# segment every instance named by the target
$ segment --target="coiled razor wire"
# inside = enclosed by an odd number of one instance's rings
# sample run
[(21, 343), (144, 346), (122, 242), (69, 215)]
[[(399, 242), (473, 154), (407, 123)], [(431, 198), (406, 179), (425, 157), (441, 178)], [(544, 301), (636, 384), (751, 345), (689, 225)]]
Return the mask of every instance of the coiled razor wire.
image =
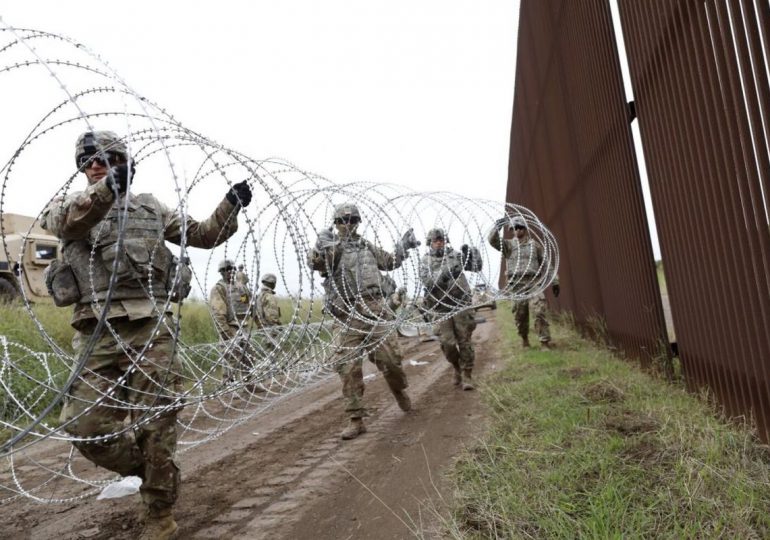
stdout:
[[(69, 444), (75, 441), (105, 441), (143, 425), (173, 407), (182, 409), (177, 418), (180, 452), (215, 439), (296, 392), (333, 374), (337, 365), (376, 349), (391, 332), (426, 330), (462, 309), (470, 309), (493, 300), (522, 301), (542, 292), (554, 279), (559, 263), (555, 238), (533, 213), (521, 206), (442, 192), (419, 193), (403, 186), (362, 182), (338, 184), (279, 158), (255, 160), (185, 127), (166, 110), (130, 88), (107, 63), (87, 47), (68, 38), (36, 30), (9, 27), (0, 19), (0, 87), (9, 92), (0, 107), (15, 103), (12, 94), (35, 86), (41, 95), (17, 123), (4, 123), (1, 160), (0, 226), (5, 261), (18, 262), (22, 269), (35, 256), (31, 247), (40, 232), (34, 224), (22, 231), (9, 229), (9, 214), (23, 207), (38, 218), (48, 203), (84, 188), (87, 183), (71, 163), (75, 138), (84, 131), (109, 129), (121, 135), (138, 168), (131, 193), (151, 192), (168, 206), (184, 225), (191, 216), (207, 217), (233, 184), (246, 180), (253, 191), (253, 202), (238, 213), (239, 231), (212, 251), (185, 247), (188, 230), (183, 225), (179, 245), (166, 244), (180, 260), (190, 257), (193, 274), (194, 297), (175, 304), (147, 283), (147, 298), (170, 317), (155, 317), (153, 332), (169, 330), (179, 362), (171, 367), (153, 364), (148, 343), (138, 350), (124, 341), (107, 316), (115, 281), (113, 277), (106, 299), (91, 303), (99, 323), (75, 354), (38, 314), (47, 304), (24, 276), (18, 276), (24, 308), (46, 344), (43, 350), (34, 350), (0, 334), (0, 504), (22, 497), (50, 503), (70, 502), (93, 495), (114, 479), (114, 474), (93, 467)], [(307, 265), (307, 255), (321, 232), (332, 227), (334, 207), (347, 201), (358, 206), (362, 219), (356, 232), (373, 244), (392, 254), (410, 227), (424, 245), (408, 251), (400, 267), (383, 273), (405, 292), (403, 304), (382, 312), (351, 309), (346, 313), (324, 307), (329, 297), (358, 290), (357, 284), (324, 279)], [(210, 307), (206, 297), (219, 278), (216, 268), (225, 257), (244, 265), (250, 291), (250, 308), (255, 308), (259, 277), (268, 271), (278, 276), (277, 294), (283, 299), (282, 325), (262, 329), (249, 318), (240, 319), (236, 338), (208, 343), (187, 343), (182, 337), (186, 305)], [(456, 251), (462, 244), (478, 248), (482, 271), (465, 273), (472, 289), (486, 293), (465, 306), (427, 312), (422, 303), (425, 292), (419, 274), (429, 229), (442, 228)], [(504, 222), (510, 225), (515, 218), (526, 222), (530, 236), (544, 249), (536, 271), (499, 289), (502, 245), (489, 244), (489, 233)], [(86, 414), (95, 405), (127, 412), (120, 432), (85, 439), (67, 431), (72, 420), (62, 423), (57, 414), (73, 382), (87, 383), (98, 397), (82, 405)], [(113, 335), (128, 360), (128, 369), (116, 381), (89, 369), (89, 356), (101, 331)], [(124, 397), (128, 378), (140, 369), (148, 376), (148, 366), (158, 375), (151, 405), (136, 405)], [(363, 346), (345, 349), (335, 342), (340, 332), (363, 332)], [(119, 211), (118, 246), (123, 239), (128, 206)], [(181, 377), (180, 388), (168, 388), (163, 381), (172, 375)], [(517, 268), (532, 268), (530, 259), (508, 262)], [(361, 293), (355, 292), (348, 305), (365, 305)], [(88, 263), (92, 283), (96, 252), (93, 248)], [(40, 180), (41, 163), (55, 172)], [(14, 248), (8, 239), (19, 233), (24, 240)], [(387, 300), (393, 288), (379, 292)]]

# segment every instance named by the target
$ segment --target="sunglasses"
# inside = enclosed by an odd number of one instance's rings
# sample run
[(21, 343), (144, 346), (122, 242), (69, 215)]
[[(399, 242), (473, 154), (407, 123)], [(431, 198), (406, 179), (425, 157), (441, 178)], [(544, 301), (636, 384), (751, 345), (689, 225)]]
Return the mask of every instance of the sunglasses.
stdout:
[(355, 224), (360, 222), (360, 218), (355, 216), (345, 216), (340, 218), (336, 218), (334, 221), (335, 224)]
[(513, 228), (515, 230), (525, 230), (526, 228), (525, 226), (516, 224), (518, 225), (514, 225)]
[(85, 154), (78, 157), (77, 163), (79, 168), (83, 169), (91, 167), (95, 162), (105, 167), (109, 166), (113, 166), (126, 162), (125, 157), (121, 154), (113, 152), (103, 152), (95, 155), (89, 155)]

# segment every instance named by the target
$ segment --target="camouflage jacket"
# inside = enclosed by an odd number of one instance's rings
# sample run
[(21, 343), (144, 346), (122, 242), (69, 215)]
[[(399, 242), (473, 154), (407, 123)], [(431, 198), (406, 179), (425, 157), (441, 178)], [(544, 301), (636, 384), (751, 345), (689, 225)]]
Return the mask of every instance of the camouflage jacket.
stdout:
[(329, 278), (325, 286), (327, 292), (326, 307), (348, 313), (351, 304), (360, 296), (371, 298), (383, 297), (383, 277), (380, 271), (389, 271), (400, 267), (404, 257), (398, 253), (392, 254), (376, 246), (356, 233), (343, 240), (337, 236), (335, 245), (323, 249), (313, 248), (308, 252), (307, 260), (310, 268)]
[[(132, 221), (133, 211), (140, 207), (144, 214), (153, 215), (157, 224), (152, 227), (158, 230), (165, 240), (180, 245), (183, 233), (186, 229), (186, 244), (193, 247), (212, 248), (222, 243), (237, 230), (237, 209), (224, 198), (207, 221), (198, 222), (188, 216), (184, 224), (178, 213), (163, 204), (150, 194), (125, 194), (116, 201), (112, 192), (102, 180), (89, 186), (83, 191), (56, 198), (45, 208), (41, 216), (41, 226), (64, 241), (65, 259), (68, 247), (75, 248), (74, 253), (88, 253), (88, 257), (72, 257), (68, 262), (76, 274), (87, 275), (94, 273), (94, 268), (90, 268), (92, 252), (94, 265), (100, 264), (111, 272), (112, 267), (107, 255), (112, 253), (114, 258), (123, 254), (115, 253), (117, 245), (108, 243), (112, 237), (116, 237), (115, 225), (123, 215), (128, 216), (124, 226), (126, 246), (130, 248), (131, 231), (146, 226)], [(154, 291), (155, 301), (151, 300), (150, 295), (140, 287), (135, 287), (137, 294), (116, 295), (116, 300), (111, 303), (108, 318), (127, 317), (132, 320), (156, 316), (158, 307), (164, 304), (163, 291)], [(81, 321), (98, 317), (99, 313), (93, 306), (90, 300), (91, 296), (99, 298), (98, 293), (103, 293), (104, 284), (94, 284), (89, 292), (81, 290), (87, 296), (75, 305), (72, 324), (77, 328)], [(157, 263), (168, 257), (168, 250), (155, 239), (157, 245), (152, 254), (159, 253)], [(115, 289), (123, 287), (123, 279), (119, 274)], [(127, 279), (137, 282), (136, 275), (131, 275)], [(122, 212), (127, 203), (128, 212)], [(165, 267), (161, 272), (169, 272)]]
[(469, 305), (472, 300), (471, 290), (463, 271), (464, 267), (461, 254), (450, 247), (446, 247), (442, 256), (426, 253), (421, 260), (419, 270), (420, 278), (425, 290), (425, 298), (423, 305), (425, 309), (443, 312), (447, 312), (461, 306)]
[(275, 290), (263, 286), (260, 290), (256, 301), (257, 305), (257, 321), (260, 326), (264, 327), (281, 325), (281, 312), (275, 294)]
[(232, 288), (223, 280), (219, 280), (211, 290), (209, 296), (209, 304), (216, 328), (220, 336), (225, 336), (229, 338), (235, 337), (239, 326), (239, 322), (234, 309), (234, 304), (232, 300)]
[[(520, 241), (516, 238), (510, 239), (501, 238), (499, 230), (495, 229), (489, 234), (488, 239), (491, 246), (501, 252), (506, 262), (506, 272), (509, 280), (523, 278), (534, 278), (543, 275), (547, 270), (543, 263), (544, 258), (542, 245), (536, 241), (528, 234)], [(557, 274), (552, 281), (552, 285), (558, 285), (560, 281)]]

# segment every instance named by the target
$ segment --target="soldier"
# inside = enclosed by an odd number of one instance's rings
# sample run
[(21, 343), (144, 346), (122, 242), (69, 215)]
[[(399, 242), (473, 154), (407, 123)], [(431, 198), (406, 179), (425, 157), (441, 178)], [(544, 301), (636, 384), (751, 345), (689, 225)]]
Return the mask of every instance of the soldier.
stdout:
[(219, 263), (218, 268), (221, 278), (210, 291), (209, 303), (220, 340), (228, 347), (229, 353), (225, 359), (226, 363), (222, 379), (225, 384), (233, 382), (237, 379), (236, 374), (248, 374), (250, 367), (249, 357), (255, 353), (249, 344), (249, 331), (252, 311), (250, 290), (235, 279), (236, 271), (235, 263), (228, 259), (224, 259)]
[(275, 297), (275, 288), (277, 283), (277, 279), (275, 275), (271, 273), (267, 273), (261, 278), (262, 287), (259, 292), (256, 303), (256, 319), (259, 327), (266, 327), (277, 326), (281, 324), (280, 320), (281, 316), (280, 308)]
[(248, 287), (248, 275), (245, 271), (243, 264), (239, 264), (235, 277), (236, 282)]
[(420, 277), (425, 290), (424, 309), (440, 314), (454, 313), (438, 324), (439, 338), (442, 350), (447, 360), (454, 367), (453, 384), (465, 390), (473, 390), (472, 371), (475, 359), (475, 352), (471, 337), (476, 327), (475, 312), (471, 307), (472, 301), (472, 293), (463, 270), (481, 271), (481, 260), (478, 250), (463, 245), (460, 253), (448, 245), (449, 240), (443, 229), (435, 228), (429, 231), (426, 240), (430, 251), (422, 257), (420, 268)]
[[(546, 269), (543, 264), (543, 246), (530, 236), (526, 222), (522, 217), (518, 216), (512, 219), (506, 216), (497, 221), (488, 238), (490, 245), (501, 252), (506, 261), (508, 284), (515, 290), (518, 284), (526, 286), (541, 276)], [(542, 348), (552, 348), (548, 321), (546, 317), (547, 308), (544, 293), (542, 292), (527, 300), (515, 301), (512, 307), (517, 327), (518, 333), (522, 339), (522, 347), (527, 348), (531, 347), (528, 339), (530, 310), (534, 313), (535, 329), (538, 335)], [(501, 239), (499, 229), (508, 223), (513, 227), (514, 239)], [(552, 291), (555, 297), (559, 297), (560, 289), (558, 276), (555, 276), (552, 285)]]
[(357, 206), (349, 202), (336, 207), (333, 216), (336, 233), (331, 228), (321, 231), (315, 246), (308, 252), (308, 263), (311, 269), (320, 272), (326, 279), (324, 287), (327, 292), (324, 310), (333, 316), (334, 346), (336, 350), (338, 371), (343, 385), (342, 390), (350, 420), (348, 426), (341, 434), (341, 439), (352, 439), (367, 431), (362, 419), (366, 413), (362, 402), (364, 390), (362, 356), (366, 355), (382, 373), (400, 408), (404, 411), (411, 410), (411, 402), (405, 391), (408, 385), (405, 373), (401, 365), (402, 358), (394, 326), (385, 323), (394, 317), (384, 298), (381, 272), (399, 268), (410, 250), (418, 245), (411, 228), (396, 245), (395, 254), (388, 253), (365, 239), (356, 232), (361, 219)]
[[(181, 216), (149, 194), (135, 195), (127, 190), (136, 168), (125, 144), (114, 132), (89, 130), (77, 139), (75, 156), (77, 167), (87, 175), (87, 189), (54, 199), (42, 213), (40, 224), (63, 242), (64, 263), (49, 274), (48, 284), (57, 305), (75, 305), (71, 325), (77, 330), (73, 343), (78, 358), (86, 365), (70, 389), (61, 414), (68, 432), (83, 439), (73, 443), (88, 460), (123, 476), (136, 475), (142, 479), (140, 491), (147, 518), (141, 538), (170, 538), (178, 528), (171, 513), (179, 491), (180, 473), (174, 458), (177, 440), (176, 424), (181, 386), (180, 366), (174, 354), (176, 339), (170, 329), (175, 327), (170, 311), (163, 311), (168, 299), (179, 300), (177, 261), (163, 241), (181, 244), (183, 236), (188, 246), (212, 248), (222, 243), (237, 230), (237, 215), (241, 207), (249, 204), (252, 195), (246, 181), (233, 185), (208, 219), (200, 222), (189, 217), (183, 222)], [(133, 430), (125, 431), (124, 420), (128, 413), (133, 422), (143, 421)], [(149, 409), (167, 406), (160, 415)], [(104, 316), (109, 324), (100, 326), (99, 319)]]

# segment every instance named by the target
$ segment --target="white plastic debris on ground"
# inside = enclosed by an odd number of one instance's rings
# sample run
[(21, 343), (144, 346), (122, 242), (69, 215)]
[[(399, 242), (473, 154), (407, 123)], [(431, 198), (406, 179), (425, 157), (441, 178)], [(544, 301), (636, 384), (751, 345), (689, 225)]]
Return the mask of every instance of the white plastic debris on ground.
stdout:
[(429, 362), (418, 361), (413, 359), (411, 359), (408, 361), (409, 365), (416, 366), (427, 365)]
[(128, 476), (120, 479), (120, 480), (107, 485), (97, 497), (97, 500), (105, 499), (118, 498), (128, 496), (137, 493), (142, 483), (141, 477), (133, 476)]

